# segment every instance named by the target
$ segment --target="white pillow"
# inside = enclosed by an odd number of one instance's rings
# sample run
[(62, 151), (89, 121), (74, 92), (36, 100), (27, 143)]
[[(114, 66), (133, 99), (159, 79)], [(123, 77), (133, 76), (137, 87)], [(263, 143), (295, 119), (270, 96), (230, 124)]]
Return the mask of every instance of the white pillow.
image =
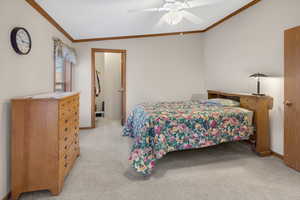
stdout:
[(225, 107), (238, 107), (240, 106), (240, 102), (234, 100), (221, 98), (214, 98), (216, 99), (211, 99), (207, 100), (207, 102), (216, 103), (221, 105)]

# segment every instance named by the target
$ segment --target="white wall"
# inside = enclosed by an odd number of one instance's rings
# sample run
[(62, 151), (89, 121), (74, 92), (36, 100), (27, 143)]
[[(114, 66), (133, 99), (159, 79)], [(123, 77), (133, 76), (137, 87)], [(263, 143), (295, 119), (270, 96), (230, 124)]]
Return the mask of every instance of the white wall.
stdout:
[(277, 77), (266, 80), (262, 82), (262, 91), (274, 97), (274, 107), (271, 113), (271, 124), (272, 150), (281, 154), (283, 153), (283, 86), (284, 30), (296, 26), (300, 25), (300, 0), (264, 0), (213, 29), (205, 34), (205, 50), (206, 80), (207, 88), (214, 89), (248, 92), (255, 92), (255, 81), (248, 78), (251, 73), (258, 72), (262, 72)]
[[(205, 93), (205, 88), (247, 92), (255, 91), (255, 82), (248, 79), (248, 75), (257, 71), (276, 76), (263, 82), (263, 91), (274, 97), (274, 108), (271, 113), (272, 149), (279, 153), (283, 153), (283, 108), (282, 104), (283, 98), (283, 30), (300, 24), (300, 0), (264, 0), (206, 33), (181, 36), (174, 36), (110, 41), (81, 43), (75, 45), (79, 56), (79, 66), (76, 66), (74, 78), (75, 82), (74, 89), (82, 92), (81, 105), (81, 126), (90, 126), (91, 78), (91, 48), (101, 48), (124, 49), (128, 50), (127, 59), (127, 105), (129, 110), (136, 104), (147, 101), (177, 100), (190, 99), (191, 95), (197, 93)], [(18, 96), (53, 91), (53, 47), (52, 36), (59, 37), (67, 42), (70, 42), (24, 1), (14, 0), (1, 0), (0, 11), (1, 15), (0, 24), (0, 112), (0, 199), (9, 192), (9, 158), (10, 110), (9, 99)], [(28, 29), (32, 36), (33, 44), (31, 53), (26, 56), (19, 56), (12, 49), (10, 43), (10, 31), (16, 26), (22, 26)]]
[(106, 53), (104, 54), (105, 60), (105, 65), (104, 84), (104, 88), (106, 92), (105, 99), (105, 118), (113, 120), (121, 120), (121, 109), (122, 97), (120, 92), (119, 91), (121, 88), (121, 53)]
[[(124, 49), (128, 50), (127, 59), (127, 102), (128, 110), (138, 103), (146, 101), (176, 100), (189, 99), (193, 93), (205, 93), (205, 89), (218, 89), (235, 91), (250, 92), (255, 91), (255, 81), (248, 79), (248, 74), (259, 71), (278, 77), (269, 79), (263, 82), (263, 91), (274, 97), (274, 108), (271, 113), (272, 149), (279, 153), (283, 153), (283, 77), (283, 30), (300, 24), (300, 0), (264, 0), (206, 33), (189, 35), (95, 42), (75, 44), (79, 57), (79, 65), (75, 67), (74, 88), (82, 92), (81, 105), (81, 126), (90, 126), (91, 58), (91, 48), (101, 48)], [(1, 15), (0, 24), (0, 112), (0, 199), (9, 191), (9, 140), (10, 112), (9, 99), (18, 96), (51, 91), (53, 87), (53, 50), (52, 35), (66, 40), (58, 31), (24, 1), (14, 0), (1, 0), (0, 11)], [(9, 35), (14, 26), (23, 26), (30, 31), (33, 41), (32, 52), (26, 56), (19, 56), (11, 49)]]
[(193, 34), (191, 35), (147, 38), (120, 40), (105, 41), (82, 43), (74, 44), (79, 56), (79, 61), (78, 65), (75, 69), (75, 82), (74, 89), (81, 91), (84, 98), (81, 99), (81, 105), (80, 109), (81, 115), (81, 126), (91, 126), (90, 110), (91, 102), (91, 48), (127, 49), (127, 110), (129, 110), (135, 105), (142, 102), (152, 101), (179, 100), (190, 99), (192, 94), (197, 93), (205, 93), (204, 79), (203, 50), (203, 36), (200, 34)]
[[(102, 102), (103, 102), (105, 97), (104, 80), (104, 70), (105, 62), (104, 53), (100, 52), (99, 52), (95, 54), (95, 69), (99, 72), (100, 72), (99, 78), (100, 83), (101, 91), (98, 97), (96, 97), (96, 101), (95, 102), (97, 106), (98, 112), (102, 107)], [(98, 84), (97, 82), (97, 78), (96, 76), (95, 82), (96, 86)]]
[[(67, 40), (61, 34), (38, 13), (24, 1), (16, 0), (1, 0), (0, 7), (1, 18), (0, 19), (0, 79), (0, 161), (0, 200), (9, 192), (9, 171), (10, 167), (9, 163), (10, 133), (10, 109), (9, 100), (13, 97), (43, 92), (48, 92), (53, 90), (53, 45), (52, 36), (60, 37), (62, 39)], [(26, 56), (17, 55), (11, 47), (10, 42), (10, 31), (17, 26), (21, 26), (26, 28), (31, 34), (33, 44), (31, 53)]]
[(96, 101), (97, 107), (101, 108), (103, 100), (105, 103), (105, 118), (113, 120), (121, 120), (121, 102), (122, 104), (121, 94), (119, 91), (121, 88), (121, 53), (109, 53), (97, 52), (95, 55), (95, 65), (96, 69), (100, 72), (100, 77), (101, 91), (100, 96), (96, 97)]

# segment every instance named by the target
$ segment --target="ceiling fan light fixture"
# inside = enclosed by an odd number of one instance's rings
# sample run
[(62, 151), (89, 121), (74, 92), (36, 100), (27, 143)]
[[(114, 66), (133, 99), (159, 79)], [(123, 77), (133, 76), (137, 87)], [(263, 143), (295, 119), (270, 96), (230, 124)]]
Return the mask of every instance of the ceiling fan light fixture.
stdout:
[(168, 12), (165, 16), (165, 22), (169, 24), (170, 25), (175, 25), (179, 24), (182, 21), (183, 17), (181, 13), (177, 11), (172, 11)]
[(136, 11), (149, 12), (163, 12), (164, 14), (160, 19), (158, 23), (158, 25), (162, 25), (162, 24), (166, 23), (172, 26), (174, 26), (180, 23), (184, 19), (195, 24), (203, 24), (204, 20), (200, 18), (196, 15), (189, 11), (188, 10), (192, 8), (200, 7), (217, 3), (220, 1), (226, 1), (224, 0), (164, 0), (164, 4), (160, 7), (154, 8), (149, 8), (138, 10), (134, 10)]

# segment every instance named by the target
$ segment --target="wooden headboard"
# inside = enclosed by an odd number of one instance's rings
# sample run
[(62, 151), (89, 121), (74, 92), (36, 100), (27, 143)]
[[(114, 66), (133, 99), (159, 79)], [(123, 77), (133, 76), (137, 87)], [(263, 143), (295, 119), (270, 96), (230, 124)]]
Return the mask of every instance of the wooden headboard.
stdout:
[(269, 121), (269, 112), (273, 107), (273, 98), (269, 96), (261, 96), (244, 93), (236, 93), (226, 92), (220, 91), (208, 90), (208, 99), (217, 98), (222, 98), (235, 100), (240, 102), (240, 107), (245, 108), (254, 112), (254, 122), (255, 132), (254, 136), (250, 140), (254, 146), (255, 152), (262, 156), (266, 156), (271, 155), (270, 144)]

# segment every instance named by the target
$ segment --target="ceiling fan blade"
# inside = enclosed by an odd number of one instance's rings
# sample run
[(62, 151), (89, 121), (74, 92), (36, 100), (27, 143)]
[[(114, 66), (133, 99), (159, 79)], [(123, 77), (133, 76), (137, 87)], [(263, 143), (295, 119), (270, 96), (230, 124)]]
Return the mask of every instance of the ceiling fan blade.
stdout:
[(159, 11), (159, 8), (147, 8), (145, 9), (131, 9), (127, 11), (129, 12), (155, 12)]
[(166, 18), (168, 13), (167, 13), (163, 15), (155, 26), (158, 27), (159, 27), (163, 26), (166, 22)]
[(165, 12), (163, 11), (167, 12), (171, 10), (167, 8), (163, 8), (163, 7), (161, 8), (152, 8), (138, 9), (132, 9), (127, 11), (130, 12)]
[(182, 16), (186, 19), (195, 24), (201, 24), (205, 21), (203, 20), (197, 16), (193, 14), (190, 12), (184, 10), (182, 11), (181, 12)]
[(185, 5), (186, 4), (188, 8), (192, 8), (204, 6), (209, 5), (216, 4), (225, 0), (187, 0), (189, 1), (185, 1)]

